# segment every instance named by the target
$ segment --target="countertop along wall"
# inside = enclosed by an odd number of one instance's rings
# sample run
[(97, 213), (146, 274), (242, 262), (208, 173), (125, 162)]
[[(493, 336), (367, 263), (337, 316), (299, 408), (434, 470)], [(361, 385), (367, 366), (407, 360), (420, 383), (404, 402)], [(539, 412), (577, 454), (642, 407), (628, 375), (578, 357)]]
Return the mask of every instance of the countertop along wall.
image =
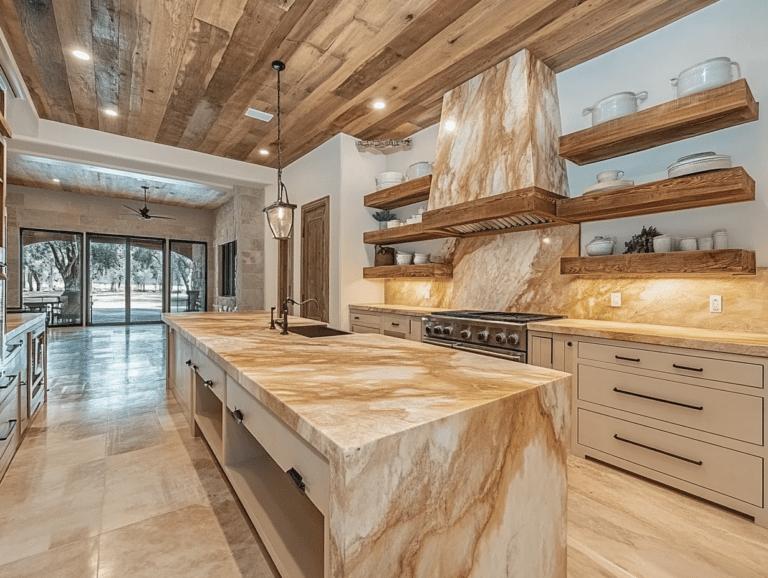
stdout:
[[(453, 250), (454, 276), (452, 282), (387, 281), (386, 303), (455, 308), (481, 308), (559, 313), (570, 317), (748, 331), (765, 331), (768, 326), (768, 208), (768, 124), (765, 109), (759, 121), (615, 159), (581, 167), (567, 163), (571, 196), (578, 196), (602, 169), (622, 169), (636, 184), (666, 178), (666, 167), (685, 154), (710, 150), (729, 155), (756, 180), (756, 202), (585, 224), (580, 237), (577, 225), (441, 243), (442, 251)], [(768, 19), (768, 3), (745, 0), (723, 0), (653, 33), (557, 76), (563, 132), (568, 133), (590, 126), (590, 119), (580, 112), (603, 97), (621, 91), (649, 91), (650, 95), (643, 108), (675, 98), (669, 79), (688, 67), (712, 57), (727, 56), (740, 63), (756, 99), (768, 107), (768, 38), (762, 26)], [(645, 225), (673, 235), (708, 234), (715, 228), (727, 227), (730, 246), (757, 251), (758, 276), (697, 278), (606, 277), (593, 279), (559, 276), (559, 258), (564, 255), (579, 255), (581, 247), (597, 234), (617, 237), (616, 253), (623, 253), (625, 242)], [(723, 296), (723, 314), (709, 314), (709, 298), (713, 294)], [(422, 131), (413, 137), (424, 147), (426, 138), (436, 142), (436, 132)], [(610, 292), (622, 292), (622, 308), (610, 308)], [(408, 168), (398, 164), (400, 152), (388, 159), (388, 167)]]
[(122, 199), (78, 194), (55, 190), (47, 190), (10, 185), (8, 189), (7, 205), (8, 215), (8, 303), (12, 308), (20, 305), (20, 244), (19, 227), (84, 233), (88, 232), (208, 242), (208, 307), (211, 308), (211, 299), (214, 293), (214, 277), (213, 212), (158, 204), (150, 206), (157, 214), (171, 216), (176, 220), (143, 220), (132, 214), (121, 205), (137, 205)]

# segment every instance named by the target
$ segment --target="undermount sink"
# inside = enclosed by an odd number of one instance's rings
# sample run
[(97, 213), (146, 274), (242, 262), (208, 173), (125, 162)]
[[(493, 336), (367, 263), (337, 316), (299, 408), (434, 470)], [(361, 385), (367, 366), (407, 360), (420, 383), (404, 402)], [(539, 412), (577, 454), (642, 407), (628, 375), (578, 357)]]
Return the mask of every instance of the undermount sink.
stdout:
[(289, 333), (295, 333), (310, 338), (346, 335), (351, 333), (323, 326), (318, 326), (310, 325), (308, 326), (301, 326), (289, 327)]

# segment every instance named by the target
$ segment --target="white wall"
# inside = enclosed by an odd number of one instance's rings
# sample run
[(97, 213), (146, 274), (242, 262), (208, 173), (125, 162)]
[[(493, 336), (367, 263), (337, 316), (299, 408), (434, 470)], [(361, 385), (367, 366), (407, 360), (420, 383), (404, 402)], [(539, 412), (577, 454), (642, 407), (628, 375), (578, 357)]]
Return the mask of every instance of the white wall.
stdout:
[[(768, 2), (749, 0), (721, 0), (716, 3), (666, 27), (602, 56), (557, 75), (563, 131), (570, 133), (590, 126), (590, 117), (582, 117), (582, 110), (606, 96), (623, 91), (649, 91), (649, 97), (641, 109), (675, 99), (675, 92), (669, 80), (688, 67), (714, 57), (727, 56), (739, 63), (757, 101), (768, 104)], [(689, 234), (707, 235), (714, 229), (724, 227), (729, 231), (729, 246), (756, 250), (758, 266), (768, 267), (768, 162), (768, 121), (763, 118), (756, 122), (716, 132), (626, 156), (581, 167), (568, 163), (571, 196), (578, 196), (584, 188), (595, 182), (595, 175), (603, 170), (616, 168), (625, 171), (626, 177), (640, 183), (666, 178), (668, 166), (681, 157), (695, 152), (712, 151), (733, 156), (734, 166), (743, 166), (756, 182), (756, 202), (698, 209), (586, 224), (582, 228), (582, 245), (588, 242), (596, 235), (610, 235), (618, 238), (616, 253), (624, 252), (624, 242), (644, 226), (654, 225), (662, 232), (678, 236)]]

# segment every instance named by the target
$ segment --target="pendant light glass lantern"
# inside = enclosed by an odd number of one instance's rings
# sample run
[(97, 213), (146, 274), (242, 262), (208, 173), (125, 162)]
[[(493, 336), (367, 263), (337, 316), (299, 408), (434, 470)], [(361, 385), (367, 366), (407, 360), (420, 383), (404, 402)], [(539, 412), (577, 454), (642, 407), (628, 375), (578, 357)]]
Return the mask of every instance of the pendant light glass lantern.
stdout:
[[(276, 70), (278, 75), (277, 86), (278, 154), (278, 200), (264, 209), (267, 217), (267, 221), (275, 239), (282, 240), (290, 239), (293, 228), (294, 211), (297, 205), (290, 204), (287, 189), (282, 181), (281, 135), (281, 73), (285, 68), (285, 64), (279, 60), (272, 63), (272, 68)], [(283, 200), (283, 194), (285, 194), (285, 200)]]

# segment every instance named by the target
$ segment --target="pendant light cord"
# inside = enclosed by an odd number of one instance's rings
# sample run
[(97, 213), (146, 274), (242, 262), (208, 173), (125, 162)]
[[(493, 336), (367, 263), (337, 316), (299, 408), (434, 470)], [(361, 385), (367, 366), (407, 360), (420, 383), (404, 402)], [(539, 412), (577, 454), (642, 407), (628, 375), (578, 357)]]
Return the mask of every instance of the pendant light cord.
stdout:
[[(282, 202), (283, 194), (283, 190), (285, 188), (282, 182), (282, 167), (281, 144), (281, 70), (277, 69), (277, 110), (278, 146), (278, 200)], [(287, 199), (287, 188), (286, 190), (286, 201)]]

